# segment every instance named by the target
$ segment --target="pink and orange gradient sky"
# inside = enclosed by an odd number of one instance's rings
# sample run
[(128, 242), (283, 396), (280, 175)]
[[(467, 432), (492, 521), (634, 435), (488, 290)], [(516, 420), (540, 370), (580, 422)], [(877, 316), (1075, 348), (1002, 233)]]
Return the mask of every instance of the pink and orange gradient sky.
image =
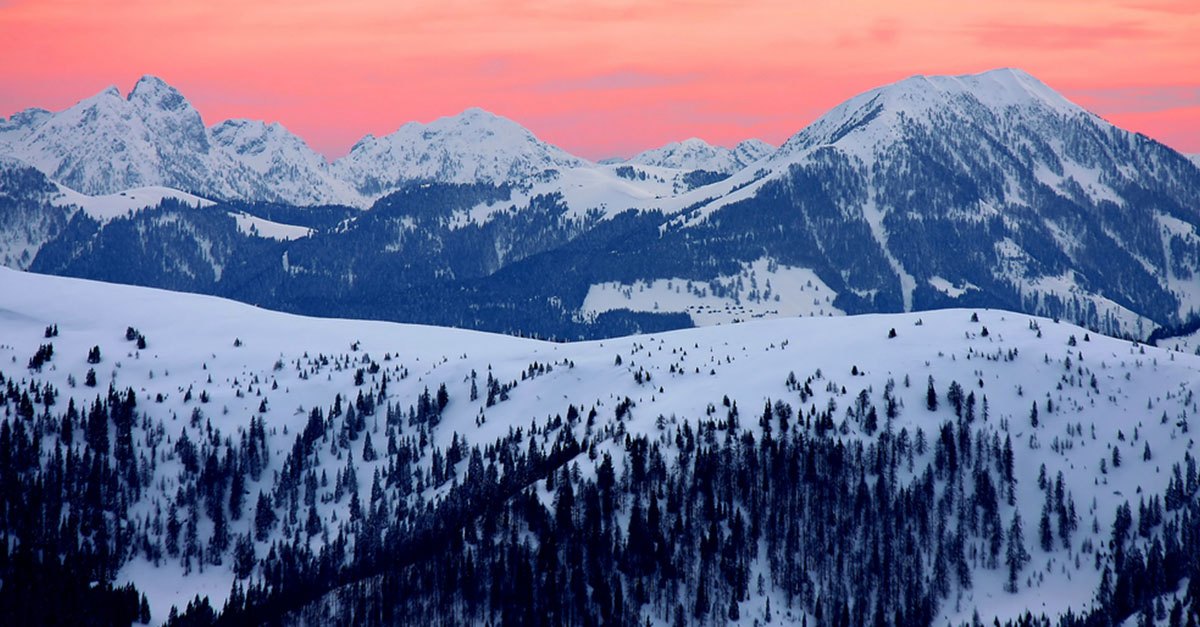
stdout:
[(332, 159), (345, 154), (364, 133), (387, 134), (409, 120), (428, 121), (475, 105), (511, 118), (564, 149), (589, 158), (620, 156), (693, 136), (726, 146), (751, 136), (777, 144), (844, 99), (861, 91), (914, 74), (962, 74), (998, 67), (1020, 67), (1117, 125), (1147, 134), (1184, 152), (1200, 152), (1200, 0), (337, 0), (0, 0), (0, 117), (31, 106), (60, 110), (114, 83), (126, 93), (142, 74), (156, 74), (183, 91), (210, 125), (232, 116), (278, 121)]

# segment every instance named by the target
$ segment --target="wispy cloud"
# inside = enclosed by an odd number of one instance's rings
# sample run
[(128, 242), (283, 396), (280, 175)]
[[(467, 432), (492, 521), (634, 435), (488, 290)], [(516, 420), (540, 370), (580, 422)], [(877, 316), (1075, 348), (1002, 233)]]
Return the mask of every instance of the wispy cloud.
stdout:
[(692, 83), (703, 79), (702, 75), (697, 73), (671, 74), (663, 74), (632, 70), (624, 70), (591, 76), (559, 78), (546, 81), (534, 86), (534, 90), (549, 93), (556, 93), (576, 91), (603, 91), (668, 87)]
[(978, 43), (984, 46), (1004, 48), (1031, 48), (1047, 50), (1081, 49), (1096, 48), (1111, 42), (1122, 42), (1152, 38), (1155, 32), (1140, 22), (1124, 21), (1094, 25), (1081, 25), (1046, 23), (979, 23), (968, 28)]
[(1124, 2), (1119, 5), (1125, 8), (1155, 13), (1163, 13), (1175, 15), (1195, 16), (1200, 15), (1200, 5), (1193, 0), (1138, 0), (1140, 1)]
[(1072, 90), (1065, 92), (1067, 96), (1099, 114), (1148, 113), (1183, 108), (1200, 107), (1200, 85), (1188, 86), (1146, 86)]

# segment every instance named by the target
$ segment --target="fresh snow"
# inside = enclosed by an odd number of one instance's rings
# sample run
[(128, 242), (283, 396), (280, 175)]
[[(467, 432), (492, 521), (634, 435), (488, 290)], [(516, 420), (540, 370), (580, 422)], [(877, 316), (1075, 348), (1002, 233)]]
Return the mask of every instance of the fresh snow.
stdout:
[(946, 294), (952, 298), (957, 298), (971, 289), (979, 289), (975, 285), (968, 283), (960, 287), (941, 277), (936, 277), (929, 278), (928, 283), (936, 289)]
[(158, 186), (141, 187), (107, 195), (89, 196), (59, 185), (59, 193), (53, 197), (52, 202), (57, 206), (72, 206), (80, 209), (89, 216), (99, 221), (104, 222), (159, 205), (166, 199), (176, 200), (190, 206), (207, 207), (216, 204), (211, 201), (179, 190)]
[[(765, 318), (846, 315), (831, 303), (838, 296), (811, 269), (777, 265), (773, 260), (763, 258), (743, 265), (743, 271), (733, 276), (722, 276), (710, 281), (695, 281), (677, 278), (640, 281), (630, 284), (607, 282), (590, 286), (580, 311), (590, 317), (616, 309), (656, 313), (676, 312), (688, 314), (696, 326), (709, 326)], [(717, 284), (726, 294), (717, 297), (712, 288)]]
[(286, 224), (268, 220), (242, 212), (234, 213), (228, 214), (235, 218), (238, 230), (243, 233), (259, 237), (268, 238), (284, 241), (288, 241), (306, 237), (312, 234), (313, 230), (307, 227)]

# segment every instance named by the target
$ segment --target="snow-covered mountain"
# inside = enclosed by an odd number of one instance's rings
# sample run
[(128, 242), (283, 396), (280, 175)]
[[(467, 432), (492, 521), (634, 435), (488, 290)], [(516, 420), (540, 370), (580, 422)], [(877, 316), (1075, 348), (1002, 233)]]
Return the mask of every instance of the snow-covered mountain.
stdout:
[(672, 142), (662, 147), (645, 151), (636, 155), (627, 161), (631, 164), (654, 166), (686, 170), (701, 170), (725, 174), (730, 174), (760, 160), (773, 152), (775, 148), (760, 140), (752, 139), (741, 142), (731, 150), (721, 146), (713, 146), (697, 138), (692, 138), (679, 142)]
[[(452, 619), (456, 624), (508, 623), (533, 607), (552, 616), (577, 602), (588, 616), (617, 615), (616, 624), (823, 624), (817, 617), (842, 608), (867, 625), (874, 613), (915, 613), (924, 624), (989, 624), (1023, 615), (1105, 612), (1115, 624), (1159, 600), (1197, 606), (1185, 596), (1200, 495), (1189, 430), (1196, 413), (1200, 357), (1091, 334), (1085, 329), (1012, 312), (955, 309), (924, 313), (765, 321), (585, 343), (559, 344), (443, 328), (288, 316), (217, 298), (0, 270), (3, 396), (0, 462), (7, 490), (0, 492), (0, 540), (51, 549), (0, 563), (6, 586), (25, 586), (40, 555), (65, 554), (58, 572), (77, 573), (80, 587), (134, 584), (155, 624), (200, 596), (236, 623), (272, 622), (270, 612), (286, 612), (282, 623), (393, 624)], [(30, 587), (23, 597), (0, 595), (0, 612), (71, 611)], [(384, 604), (393, 619), (348, 610)], [(615, 605), (599, 582), (622, 589), (627, 601)], [(535, 573), (529, 598), (519, 593), (526, 568)]]
[(200, 191), (226, 197), (249, 191), (238, 184), (244, 175), (235, 163), (223, 153), (214, 149), (198, 112), (174, 89), (154, 77), (144, 77), (124, 99), (114, 86), (64, 111), (47, 116), (41, 116), (18, 137), (12, 137), (8, 156), (27, 162), (68, 187), (90, 194), (104, 194), (147, 185), (160, 185)]
[[(231, 200), (280, 202), (296, 205), (340, 204), (366, 208), (379, 198), (406, 185), (425, 182), (510, 184), (527, 192), (539, 184), (537, 193), (562, 193), (575, 213), (581, 214), (612, 202), (625, 204), (675, 193), (688, 187), (663, 175), (655, 179), (622, 179), (604, 167), (576, 157), (535, 137), (531, 132), (511, 120), (474, 108), (424, 124), (413, 121), (384, 137), (365, 136), (348, 155), (331, 164), (280, 124), (241, 119), (227, 120), (206, 128), (198, 113), (179, 91), (154, 76), (145, 76), (125, 98), (114, 86), (65, 110), (55, 113), (33, 108), (0, 120), (0, 155), (27, 162), (68, 187), (89, 194), (109, 194), (144, 186), (167, 186), (207, 197)], [(768, 152), (770, 147), (755, 140), (738, 145), (737, 150), (715, 149), (720, 162), (707, 165), (725, 173)]]
[(454, 116), (444, 117), (427, 124), (410, 122), (384, 137), (366, 136), (355, 145), (349, 154), (336, 162), (333, 167), (336, 174), (365, 196), (377, 196), (412, 181), (432, 181), (452, 183), (500, 183), (532, 179), (547, 171), (583, 166), (584, 161), (540, 140), (529, 131), (513, 121), (477, 108), (470, 108)]
[(63, 185), (87, 194), (111, 194), (143, 186), (164, 186), (214, 198), (260, 200), (298, 204), (337, 203), (360, 204), (364, 202), (330, 177), (326, 160), (313, 152), (304, 142), (280, 126), (244, 121), (229, 121), (208, 130), (198, 112), (178, 90), (154, 76), (144, 76), (125, 98), (113, 86), (57, 114), (31, 108), (0, 124), (0, 154), (29, 163)]
[(291, 133), (278, 122), (268, 124), (262, 121), (235, 119), (215, 124), (210, 130), (213, 143), (233, 155), (243, 165), (259, 175), (261, 184), (277, 197), (291, 204), (308, 205), (339, 202), (359, 207), (365, 202), (333, 175), (325, 158), (317, 154), (299, 137)]
[[(732, 228), (757, 231), (740, 261), (746, 264), (764, 256), (778, 265), (813, 270), (838, 295), (833, 304), (846, 311), (920, 309), (957, 302), (982, 302), (1066, 317), (1114, 332), (1137, 334), (1149, 324), (1175, 324), (1200, 308), (1200, 285), (1193, 279), (1200, 265), (1200, 172), (1176, 152), (1148, 138), (1119, 129), (1074, 104), (1023, 71), (1007, 69), (960, 77), (914, 77), (855, 96), (799, 132), (752, 172), (744, 170), (719, 183), (661, 203), (666, 211), (680, 211), (672, 223), (693, 246), (699, 237), (724, 242)], [(701, 279), (699, 275), (660, 276), (656, 279)], [(781, 227), (787, 238), (771, 234)]]

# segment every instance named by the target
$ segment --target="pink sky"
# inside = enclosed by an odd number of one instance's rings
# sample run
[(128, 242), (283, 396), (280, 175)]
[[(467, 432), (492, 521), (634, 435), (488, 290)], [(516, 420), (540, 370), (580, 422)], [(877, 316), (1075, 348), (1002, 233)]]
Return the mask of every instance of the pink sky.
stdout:
[(725, 146), (752, 136), (777, 144), (838, 103), (858, 92), (914, 74), (963, 74), (999, 67), (1022, 67), (1077, 102), (1127, 129), (1143, 132), (1184, 152), (1200, 152), (1200, 6), (1195, 0), (937, 0), (917, 2), (862, 0), (337, 0), (0, 0), (0, 117), (34, 105), (59, 111), (113, 83), (126, 93), (142, 74), (156, 74), (182, 91), (210, 125), (232, 116), (278, 121), (332, 159), (345, 154), (364, 133), (387, 134), (408, 120), (428, 121), (475, 105), (511, 118), (564, 149), (588, 158), (619, 156), (694, 136)]

